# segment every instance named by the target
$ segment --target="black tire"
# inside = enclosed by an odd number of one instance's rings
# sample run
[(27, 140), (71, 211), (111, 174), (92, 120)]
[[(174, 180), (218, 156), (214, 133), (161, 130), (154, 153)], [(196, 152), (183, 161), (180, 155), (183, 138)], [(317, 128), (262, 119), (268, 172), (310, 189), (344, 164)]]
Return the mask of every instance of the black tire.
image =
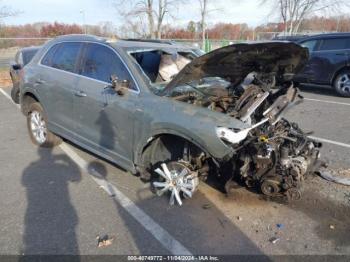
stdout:
[(348, 69), (344, 69), (346, 70), (342, 70), (336, 77), (333, 82), (333, 87), (337, 93), (341, 96), (346, 97), (350, 97), (350, 70)]
[(14, 85), (11, 91), (11, 97), (13, 101), (17, 104), (19, 104), (19, 100), (20, 94), (19, 87)]
[[(36, 102), (30, 105), (27, 117), (27, 126), (30, 138), (33, 143), (34, 144), (41, 147), (53, 147), (60, 144), (62, 141), (59, 137), (54, 134), (47, 129), (47, 117), (40, 103)], [(38, 138), (39, 135), (36, 135), (34, 129), (36, 124), (34, 124), (32, 120), (36, 115), (40, 121), (41, 127), (42, 128), (44, 127), (45, 131), (42, 132), (46, 135), (41, 135), (42, 139)]]

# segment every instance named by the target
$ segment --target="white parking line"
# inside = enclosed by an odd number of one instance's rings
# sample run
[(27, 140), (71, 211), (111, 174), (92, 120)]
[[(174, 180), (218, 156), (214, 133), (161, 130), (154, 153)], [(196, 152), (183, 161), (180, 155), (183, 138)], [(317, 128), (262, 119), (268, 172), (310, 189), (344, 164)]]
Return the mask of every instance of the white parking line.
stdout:
[(350, 148), (350, 144), (348, 144), (344, 143), (331, 140), (317, 137), (313, 136), (309, 136), (309, 138), (322, 142), (332, 144), (339, 146), (346, 147), (346, 148)]
[(12, 100), (11, 96), (7, 93), (1, 88), (0, 87), (0, 91), (4, 96), (10, 100), (12, 101), (10, 102), (13, 102), (15, 104)]
[[(112, 197), (135, 219), (148, 231), (167, 249), (174, 255), (191, 255), (190, 251), (189, 251), (179, 242), (175, 239), (164, 229), (159, 225), (150, 217), (145, 213), (119, 190), (115, 186), (104, 179), (97, 178), (100, 176), (96, 171), (88, 169), (88, 163), (83, 159), (66, 144), (64, 143), (59, 146), (81, 169), (90, 174), (94, 181), (100, 186)], [(92, 172), (96, 172), (96, 175), (92, 174)]]
[(323, 100), (308, 98), (304, 98), (304, 100), (318, 102), (326, 103), (335, 104), (341, 105), (350, 106), (350, 103), (338, 102), (327, 100)]
[[(65, 143), (63, 143), (58, 147), (63, 151), (85, 172), (87, 172), (94, 181), (100, 186), (112, 197), (137, 221), (160, 242), (160, 244), (174, 255), (192, 255), (190, 251), (184, 247), (181, 243), (174, 238), (164, 229), (158, 224), (149, 216), (144, 212), (126, 196), (118, 189), (112, 184), (104, 179), (97, 178), (101, 177), (96, 171), (88, 169), (88, 163), (82, 158), (69, 146)], [(19, 105), (15, 104), (10, 97), (4, 90), (0, 88), (0, 92), (14, 104), (19, 108)]]

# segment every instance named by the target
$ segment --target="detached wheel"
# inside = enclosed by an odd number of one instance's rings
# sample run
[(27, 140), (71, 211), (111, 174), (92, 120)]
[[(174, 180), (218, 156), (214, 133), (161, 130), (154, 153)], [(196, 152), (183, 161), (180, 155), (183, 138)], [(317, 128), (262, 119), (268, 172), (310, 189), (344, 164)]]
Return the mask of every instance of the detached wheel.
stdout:
[(350, 70), (344, 70), (338, 74), (334, 81), (333, 86), (336, 92), (340, 95), (344, 97), (350, 97)]
[(45, 113), (40, 103), (36, 102), (31, 104), (29, 108), (29, 112), (27, 116), (27, 126), (31, 140), (34, 144), (43, 147), (53, 147), (61, 143), (61, 139), (52, 133), (47, 129), (47, 118)]
[(11, 90), (11, 97), (13, 101), (17, 104), (19, 104), (19, 98), (20, 94), (19, 87), (15, 86), (13, 86), (13, 88)]

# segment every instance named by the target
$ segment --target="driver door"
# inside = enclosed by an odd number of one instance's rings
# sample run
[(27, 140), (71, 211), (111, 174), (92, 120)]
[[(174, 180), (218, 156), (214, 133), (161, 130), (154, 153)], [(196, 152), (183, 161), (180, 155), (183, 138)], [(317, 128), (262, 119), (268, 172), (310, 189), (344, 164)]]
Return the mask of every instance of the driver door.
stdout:
[[(88, 147), (92, 151), (96, 152), (113, 161), (118, 163), (124, 168), (129, 168), (132, 166), (134, 111), (138, 100), (138, 91), (136, 92), (136, 85), (131, 75), (115, 50), (108, 46), (96, 43), (87, 43), (83, 52), (79, 73), (81, 78), (78, 87), (74, 96), (74, 112), (77, 123), (77, 140)], [(117, 94), (111, 87), (111, 83), (110, 79), (113, 74), (121, 80), (128, 80), (130, 89), (126, 94), (122, 95)]]

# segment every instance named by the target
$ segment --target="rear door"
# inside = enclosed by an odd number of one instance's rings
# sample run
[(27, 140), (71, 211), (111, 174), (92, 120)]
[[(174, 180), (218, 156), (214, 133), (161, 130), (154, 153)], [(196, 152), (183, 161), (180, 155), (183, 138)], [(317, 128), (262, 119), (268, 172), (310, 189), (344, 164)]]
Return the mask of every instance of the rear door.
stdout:
[(309, 53), (309, 59), (307, 63), (304, 67), (301, 72), (300, 72), (295, 76), (295, 80), (301, 82), (310, 82), (310, 80), (314, 78), (315, 71), (314, 73), (315, 67), (313, 57), (314, 57), (314, 53), (317, 48), (318, 44), (318, 40), (316, 39), (311, 39), (313, 40), (308, 40), (298, 43), (302, 46), (308, 49)]
[[(88, 43), (85, 47), (81, 62), (79, 73), (81, 75), (76, 95), (74, 97), (74, 108), (76, 120), (78, 124), (77, 129), (78, 139), (82, 144), (86, 145), (93, 151), (103, 153), (105, 157), (117, 162), (124, 168), (132, 167), (133, 127), (135, 106), (138, 101), (138, 91), (134, 80), (119, 56), (114, 49), (106, 45), (95, 43)], [(110, 79), (111, 75), (115, 75), (121, 80), (128, 80), (130, 83), (130, 90), (123, 96), (117, 94), (114, 90), (110, 88), (111, 84)]]
[(39, 88), (41, 96), (45, 96), (41, 100), (48, 115), (49, 124), (49, 128), (53, 131), (70, 138), (74, 138), (75, 120), (73, 116), (73, 98), (76, 87), (79, 81), (79, 77), (76, 73), (76, 67), (80, 51), (82, 47), (82, 43), (78, 42), (65, 42), (53, 45), (40, 62), (41, 68), (36, 76), (34, 85)]
[(327, 38), (320, 41), (319, 47), (317, 51), (315, 52), (314, 59), (317, 63), (317, 68), (315, 68), (315, 82), (322, 84), (330, 84), (333, 76), (335, 72), (344, 67), (348, 65), (349, 56), (349, 52), (350, 38), (344, 37), (338, 37), (336, 38)]
[[(348, 64), (349, 51), (350, 39), (346, 37), (335, 37), (333, 38), (328, 38), (320, 39), (312, 52), (310, 52), (310, 57), (309, 62), (307, 67), (305, 67), (304, 72), (306, 73), (307, 81), (308, 82), (319, 84), (331, 84), (331, 80), (335, 72)], [(303, 46), (306, 42), (302, 43)]]

